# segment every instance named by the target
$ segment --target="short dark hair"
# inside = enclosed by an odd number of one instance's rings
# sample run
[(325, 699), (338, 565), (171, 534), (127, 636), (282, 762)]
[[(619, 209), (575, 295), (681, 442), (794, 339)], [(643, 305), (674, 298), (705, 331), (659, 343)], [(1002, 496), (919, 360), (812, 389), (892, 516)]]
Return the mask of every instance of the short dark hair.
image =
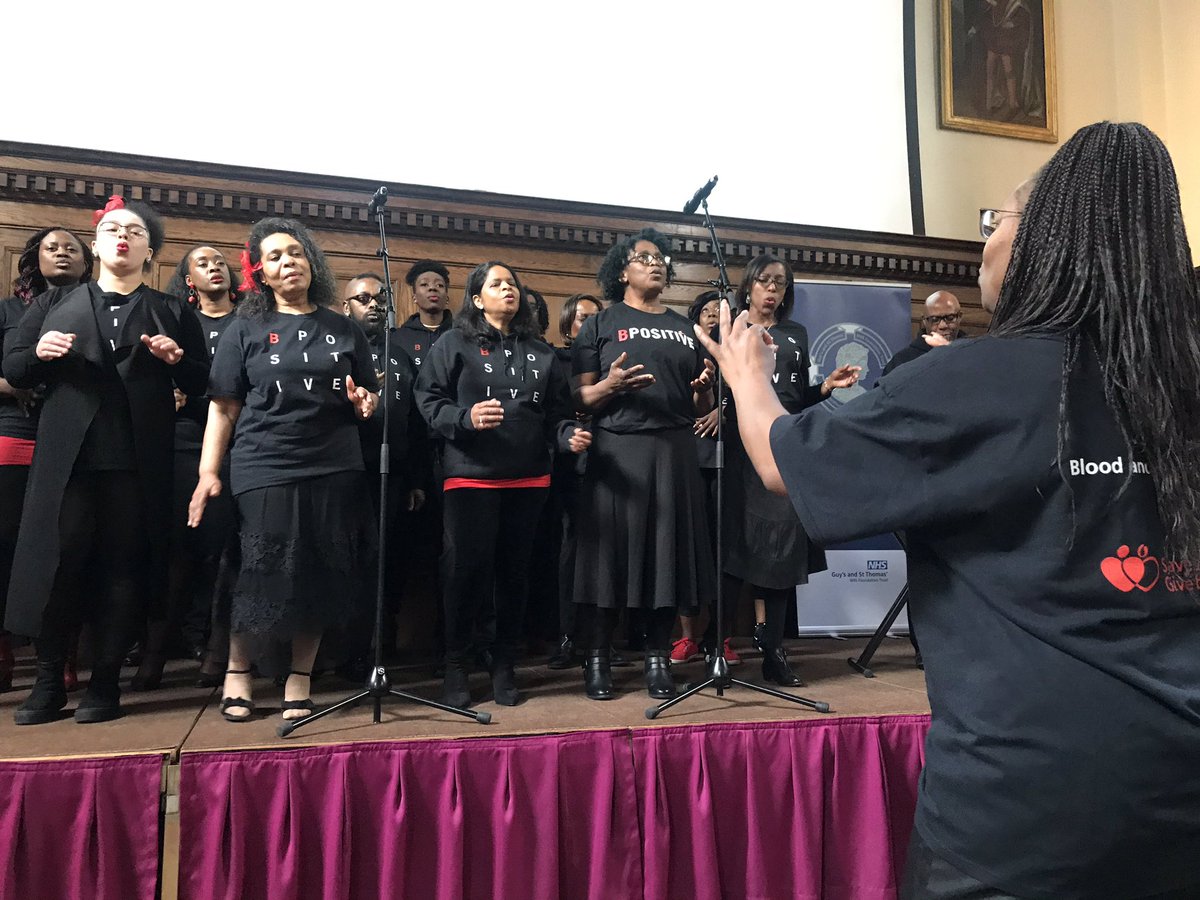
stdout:
[(714, 300), (719, 301), (723, 296), (721, 292), (717, 290), (706, 290), (695, 297), (688, 309), (687, 314), (688, 319), (694, 324), (699, 324), (701, 314), (705, 306)]
[(504, 268), (511, 273), (520, 298), (517, 311), (510, 325), (511, 332), (520, 337), (538, 337), (532, 309), (524, 300), (525, 291), (515, 269), (504, 261), (492, 260), (478, 265), (468, 276), (461, 310), (455, 318), (455, 327), (462, 331), (468, 338), (482, 345), (498, 339), (499, 333), (485, 318), (482, 310), (474, 304), (473, 299), (483, 288), (489, 271), (495, 267)]
[[(210, 247), (220, 250), (211, 243), (201, 243), (193, 246), (185, 253), (176, 268), (165, 290), (167, 294), (178, 297), (193, 306), (198, 304), (198, 299), (193, 290), (188, 287), (186, 279), (189, 274), (191, 254), (204, 247)], [(237, 282), (238, 276), (231, 261), (226, 258), (226, 263), (230, 270), (229, 294), (231, 302), (236, 305), (242, 296), (237, 289)]]
[(18, 261), (18, 273), (13, 283), (13, 295), (27, 303), (50, 287), (41, 272), (40, 263), (40, 245), (43, 239), (55, 231), (61, 231), (70, 235), (80, 245), (85, 268), (79, 283), (85, 283), (90, 280), (94, 264), (94, 257), (89, 246), (70, 230), (62, 226), (55, 225), (35, 232), (27, 241)]
[(571, 330), (576, 314), (579, 303), (583, 301), (589, 301), (595, 304), (599, 310), (604, 310), (603, 301), (590, 293), (576, 293), (567, 298), (564, 303), (559, 319), (559, 332), (563, 339), (569, 342), (571, 338)]
[(536, 323), (540, 334), (543, 338), (549, 326), (549, 310), (543, 295), (537, 290), (527, 286), (524, 290), (525, 295), (531, 300)]
[[(629, 262), (629, 256), (639, 241), (649, 241), (655, 244), (661, 254), (668, 257), (671, 253), (670, 238), (653, 228), (647, 227), (632, 235), (627, 236), (618, 241), (610, 248), (603, 261), (597, 276), (597, 281), (601, 286), (606, 299), (614, 303), (624, 302), (624, 286), (619, 278)], [(675, 272), (673, 265), (667, 265), (667, 285), (672, 282)]]
[(749, 295), (754, 281), (771, 265), (778, 264), (783, 266), (786, 283), (783, 297), (776, 314), (777, 321), (782, 321), (788, 318), (795, 299), (794, 274), (788, 262), (772, 254), (764, 253), (754, 258), (747, 266), (735, 295), (735, 305), (738, 312), (749, 307)]
[(411, 288), (415, 286), (416, 279), (421, 275), (430, 272), (440, 275), (446, 283), (448, 288), (450, 281), (450, 276), (447, 268), (440, 262), (430, 259), (423, 259), (415, 262), (405, 276), (405, 282)]
[(263, 279), (261, 263), (261, 243), (268, 236), (278, 233), (288, 234), (300, 242), (311, 268), (311, 281), (307, 297), (313, 305), (328, 307), (336, 300), (336, 282), (323, 253), (305, 227), (296, 220), (279, 217), (267, 217), (256, 222), (252, 228), (247, 244), (249, 259), (253, 271), (249, 274), (253, 291), (238, 306), (239, 314), (254, 318), (261, 318), (275, 307), (274, 295)]
[(348, 284), (355, 281), (365, 279), (372, 279), (384, 284), (386, 283), (382, 275), (375, 272), (364, 272), (350, 276), (347, 280)]

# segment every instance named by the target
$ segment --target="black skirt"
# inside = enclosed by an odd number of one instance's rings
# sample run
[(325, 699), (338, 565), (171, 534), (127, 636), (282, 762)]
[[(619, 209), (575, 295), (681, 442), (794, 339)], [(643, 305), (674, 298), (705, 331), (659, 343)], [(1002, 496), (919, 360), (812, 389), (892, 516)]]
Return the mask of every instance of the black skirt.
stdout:
[(786, 589), (808, 582), (809, 576), (827, 568), (824, 551), (811, 543), (799, 520), (789, 497), (775, 494), (766, 488), (740, 442), (736, 439), (726, 441), (727, 448), (723, 500), (723, 572), (761, 588)]
[(623, 435), (595, 428), (580, 497), (574, 589), (575, 602), (607, 608), (678, 608), (681, 614), (693, 614), (715, 598), (715, 571), (706, 522), (705, 504), (694, 438), (690, 427)]
[(232, 598), (231, 629), (234, 633), (288, 639), (298, 635), (320, 634), (324, 629), (353, 619), (367, 598), (374, 575), (377, 532), (363, 472), (349, 471), (248, 491), (237, 496), (242, 563)]

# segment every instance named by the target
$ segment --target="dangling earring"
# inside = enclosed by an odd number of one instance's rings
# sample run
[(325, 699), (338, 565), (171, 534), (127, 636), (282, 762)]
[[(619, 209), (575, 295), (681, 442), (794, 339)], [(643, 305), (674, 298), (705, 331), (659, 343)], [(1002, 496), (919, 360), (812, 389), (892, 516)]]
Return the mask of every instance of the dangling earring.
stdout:
[(189, 285), (187, 301), (190, 306), (197, 306), (199, 303), (198, 293), (194, 285)]

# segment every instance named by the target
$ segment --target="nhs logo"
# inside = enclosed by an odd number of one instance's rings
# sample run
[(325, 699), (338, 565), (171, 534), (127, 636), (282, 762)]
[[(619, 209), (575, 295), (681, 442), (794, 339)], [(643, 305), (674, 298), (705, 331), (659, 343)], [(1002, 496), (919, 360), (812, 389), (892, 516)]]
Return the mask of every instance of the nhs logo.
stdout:
[(881, 560), (867, 560), (867, 571), (888, 571), (888, 561), (885, 559)]

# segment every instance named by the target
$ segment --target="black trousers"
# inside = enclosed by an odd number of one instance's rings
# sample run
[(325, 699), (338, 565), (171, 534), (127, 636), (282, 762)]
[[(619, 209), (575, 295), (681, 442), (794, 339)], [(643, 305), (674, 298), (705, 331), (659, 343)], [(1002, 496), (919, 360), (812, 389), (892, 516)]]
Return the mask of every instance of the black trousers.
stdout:
[(29, 471), (29, 466), (11, 465), (0, 466), (0, 634), (2, 630), (7, 598), (8, 586), (22, 512), (25, 492)]
[(481, 606), (494, 598), (495, 612), (495, 642), (492, 650), (499, 662), (510, 663), (515, 659), (520, 642), (529, 588), (529, 566), (533, 545), (532, 535), (546, 497), (547, 488), (459, 488), (443, 493), (444, 546), (440, 562), (445, 620), (446, 656), (448, 663), (463, 664), (471, 647), (473, 627)]
[[(585, 638), (589, 651), (604, 651), (611, 648), (621, 609), (607, 608), (581, 604), (577, 611), (579, 635)], [(678, 610), (672, 606), (654, 609), (629, 609), (631, 620), (636, 613), (644, 620), (646, 635), (646, 651), (648, 655), (667, 655)]]
[(55, 658), (62, 652), (67, 634), (81, 618), (91, 624), (95, 654), (94, 677), (100, 673), (115, 680), (128, 647), (142, 621), (146, 609), (142, 577), (149, 560), (139, 483), (135, 472), (128, 471), (89, 471), (73, 473), (65, 487), (59, 516), (60, 560), (49, 602), (44, 612), (42, 632), (37, 641), (39, 657)]

